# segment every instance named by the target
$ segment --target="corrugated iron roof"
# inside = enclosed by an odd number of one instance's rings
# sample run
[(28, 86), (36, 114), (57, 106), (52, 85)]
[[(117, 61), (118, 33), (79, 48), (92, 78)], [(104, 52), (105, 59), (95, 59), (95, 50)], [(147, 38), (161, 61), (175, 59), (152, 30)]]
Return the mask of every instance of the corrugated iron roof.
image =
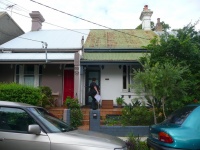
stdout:
[(74, 53), (46, 53), (48, 54), (44, 53), (1, 53), (0, 56), (0, 62), (7, 61), (15, 61), (13, 62), (22, 61), (26, 61), (30, 62), (31, 61), (41, 61), (45, 62), (47, 58), (48, 61), (63, 61), (74, 60)]
[(140, 57), (144, 56), (144, 53), (84, 53), (82, 59), (82, 60), (89, 61), (128, 61), (139, 60)]
[(150, 43), (150, 39), (152, 39), (156, 36), (158, 36), (152, 31), (139, 30), (131, 29), (119, 29), (114, 30), (108, 29), (91, 29), (87, 39), (84, 46), (86, 48), (84, 49), (91, 48), (123, 48), (143, 48), (141, 47), (146, 46)]
[(18, 25), (10, 16), (7, 12), (0, 12), (0, 45), (15, 38), (16, 37), (21, 35), (25, 33), (24, 32)]
[(3, 13), (5, 12), (0, 12), (0, 17)]
[[(81, 49), (82, 47), (82, 42), (81, 44), (82, 37), (83, 35), (85, 40), (86, 39), (88, 35), (90, 30), (73, 30), (75, 31), (69, 30), (40, 30), (38, 31), (32, 31), (24, 34), (8, 42), (1, 45), (0, 47), (10, 49), (41, 49), (43, 45), (42, 44), (41, 42), (36, 42), (38, 41), (42, 41), (47, 43), (48, 45), (47, 49)], [(38, 40), (36, 41), (33, 40)]]

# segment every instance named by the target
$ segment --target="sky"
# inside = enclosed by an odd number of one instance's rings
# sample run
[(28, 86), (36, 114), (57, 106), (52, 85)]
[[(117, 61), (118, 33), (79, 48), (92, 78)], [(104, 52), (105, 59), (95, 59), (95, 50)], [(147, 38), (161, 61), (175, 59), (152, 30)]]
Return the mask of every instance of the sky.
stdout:
[[(29, 15), (30, 11), (40, 11), (44, 18), (46, 23), (43, 23), (42, 29), (48, 30), (53, 29), (105, 29), (104, 27), (93, 24), (71, 16), (66, 14), (70, 14), (90, 21), (113, 29), (134, 29), (141, 24), (140, 15), (144, 7), (144, 5), (148, 5), (148, 7), (153, 13), (151, 19), (156, 25), (157, 19), (159, 17), (161, 22), (163, 21), (171, 27), (171, 29), (177, 29), (182, 28), (190, 23), (195, 24), (200, 18), (200, 0), (33, 0), (37, 2), (29, 0), (0, 0), (0, 11), (7, 11), (9, 14), (15, 21), (23, 30), (25, 32), (29, 32), (31, 29), (31, 19)], [(36, 3), (38, 2), (58, 10), (64, 12), (64, 13), (59, 12)], [(200, 22), (195, 27), (198, 32), (200, 29)], [(15, 5), (12, 8), (11, 5)]]

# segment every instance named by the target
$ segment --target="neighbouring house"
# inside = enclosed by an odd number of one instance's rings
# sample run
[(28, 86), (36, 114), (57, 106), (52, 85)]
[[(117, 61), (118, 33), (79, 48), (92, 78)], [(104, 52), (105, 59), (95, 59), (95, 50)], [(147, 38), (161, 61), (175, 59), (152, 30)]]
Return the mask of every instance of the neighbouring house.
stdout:
[(79, 98), (79, 91), (78, 87), (80, 82), (80, 74), (79, 76), (80, 65), (79, 67), (80, 56), (82, 52), (84, 41), (89, 33), (89, 30), (78, 30), (74, 31), (68, 30), (42, 30), (42, 22), (45, 21), (42, 15), (37, 11), (33, 11), (30, 15), (32, 19), (32, 26), (31, 31), (20, 36), (12, 40), (1, 45), (0, 58), (0, 82), (14, 82), (34, 86), (47, 86), (51, 88), (54, 96), (56, 96), (58, 106), (62, 105), (63, 100), (68, 96), (74, 97), (74, 95)]
[(12, 18), (7, 12), (0, 12), (0, 45), (15, 38), (16, 37), (20, 36), (20, 35), (24, 34), (24, 32)]
[(118, 97), (123, 97), (127, 103), (132, 99), (136, 97), (135, 91), (128, 86), (134, 83), (131, 73), (134, 67), (136, 69), (141, 67), (138, 61), (139, 58), (149, 51), (142, 47), (147, 46), (150, 42), (151, 39), (157, 36), (156, 32), (152, 31), (150, 25), (152, 12), (146, 4), (140, 16), (140, 20), (142, 21), (142, 30), (128, 29), (102, 29), (80, 30), (42, 30), (42, 22), (45, 21), (42, 15), (37, 11), (33, 11), (30, 15), (32, 18), (32, 30), (10, 41), (5, 43), (0, 46), (4, 50), (0, 52), (0, 82), (15, 82), (35, 86), (48, 86), (53, 90), (53, 95), (57, 96), (57, 106), (61, 106), (65, 100), (67, 96), (78, 98), (81, 105), (90, 105), (92, 99), (87, 95), (89, 88), (89, 84), (94, 76), (97, 80), (97, 83), (100, 87), (102, 100), (113, 100), (113, 105), (116, 105), (115, 100)]

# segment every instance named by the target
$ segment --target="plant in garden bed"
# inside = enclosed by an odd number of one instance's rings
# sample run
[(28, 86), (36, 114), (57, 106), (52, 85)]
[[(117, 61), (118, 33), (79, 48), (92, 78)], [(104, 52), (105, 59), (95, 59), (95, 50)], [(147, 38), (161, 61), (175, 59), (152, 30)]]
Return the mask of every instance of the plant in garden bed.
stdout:
[(153, 114), (151, 110), (152, 109), (149, 109), (145, 106), (140, 106), (141, 104), (141, 102), (137, 100), (136, 101), (132, 100), (132, 103), (126, 104), (125, 102), (125, 105), (123, 109), (122, 110), (122, 114), (121, 121), (124, 126), (131, 126), (129, 125), (133, 126), (144, 125), (149, 125), (153, 124)]
[(111, 116), (107, 115), (105, 121), (104, 119), (104, 124), (110, 126), (117, 126), (121, 125), (121, 115)]
[(140, 137), (138, 135), (137, 137), (133, 135), (135, 134), (132, 133), (128, 135), (128, 139), (127, 139), (126, 143), (128, 150), (149, 150), (148, 145), (147, 147), (146, 141), (142, 141)]
[(70, 122), (72, 127), (76, 128), (81, 125), (82, 125), (83, 115), (82, 111), (81, 110), (80, 104), (78, 103), (78, 99), (75, 99), (68, 96), (66, 99), (65, 104), (66, 105), (69, 110), (70, 108)]
[(122, 97), (118, 97), (116, 98), (116, 102), (118, 106), (118, 107), (122, 107), (123, 102), (124, 104), (124, 99)]
[(42, 86), (38, 88), (40, 89), (42, 94), (41, 105), (43, 107), (47, 107), (50, 106), (48, 107), (54, 106), (54, 102), (52, 94), (52, 89), (51, 91), (50, 87), (45, 86)]

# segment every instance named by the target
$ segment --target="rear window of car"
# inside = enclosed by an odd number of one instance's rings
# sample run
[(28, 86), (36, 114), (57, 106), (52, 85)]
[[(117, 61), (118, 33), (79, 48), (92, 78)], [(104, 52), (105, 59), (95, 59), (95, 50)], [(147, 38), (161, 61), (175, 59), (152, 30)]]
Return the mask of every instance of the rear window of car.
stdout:
[(163, 123), (168, 123), (172, 124), (181, 125), (184, 121), (189, 115), (197, 106), (188, 106), (184, 107), (180, 109), (177, 110), (168, 117)]

